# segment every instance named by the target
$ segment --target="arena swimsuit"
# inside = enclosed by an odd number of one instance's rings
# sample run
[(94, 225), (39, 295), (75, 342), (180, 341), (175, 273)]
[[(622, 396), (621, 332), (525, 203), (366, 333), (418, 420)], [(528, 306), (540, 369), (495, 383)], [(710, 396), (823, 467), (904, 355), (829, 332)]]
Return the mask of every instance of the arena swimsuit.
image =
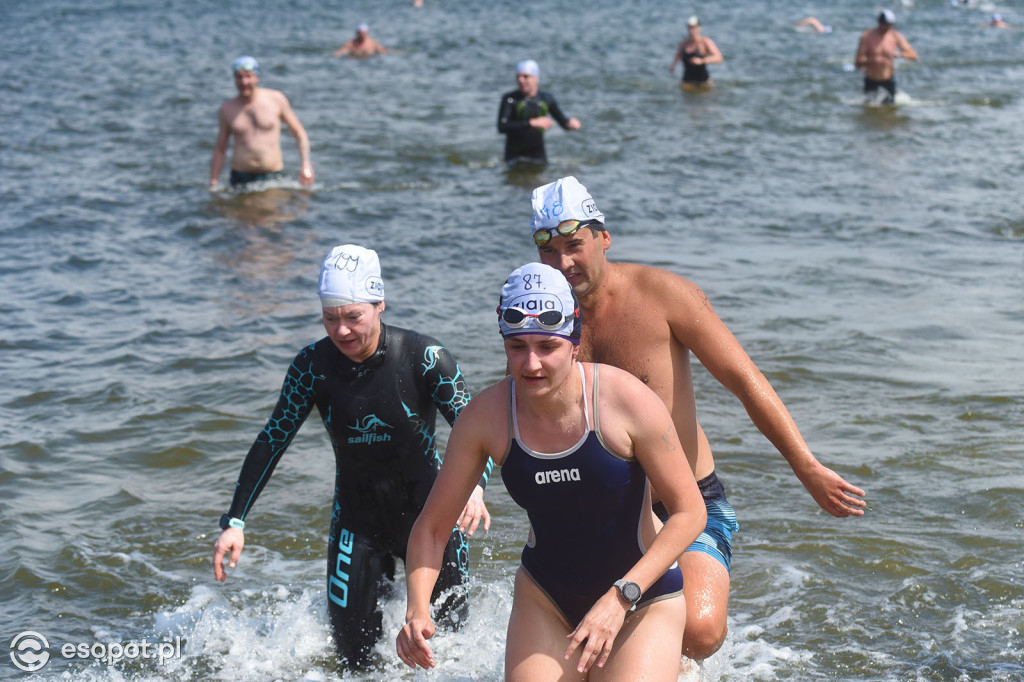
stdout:
[(498, 117), (498, 131), (506, 136), (504, 160), (509, 161), (521, 159), (543, 162), (547, 161), (543, 135), (545, 130), (530, 125), (530, 119), (543, 116), (550, 116), (564, 129), (568, 127), (568, 120), (550, 93), (541, 91), (534, 97), (528, 99), (522, 91), (516, 90), (503, 95)]
[[(410, 530), (424, 504), (441, 463), (435, 444), (435, 420), (438, 410), (451, 425), (471, 398), (463, 376), (451, 353), (431, 337), (383, 324), (377, 352), (362, 363), (353, 363), (326, 337), (300, 351), (289, 367), (275, 411), (249, 451), (239, 476), (229, 515), (244, 520), (302, 423), (315, 405), (329, 434), (336, 458), (335, 489), (328, 550), (328, 608), (338, 654), (355, 666), (363, 666), (382, 629), (382, 615), (376, 603), (394, 577), (395, 556), (404, 561)], [(468, 576), (468, 547), (465, 536), (454, 529), (431, 602), (448, 592), (435, 617), (440, 623), (454, 627), (464, 620), (468, 603), (464, 583)], [(492, 465), (490, 461), (480, 484), (485, 485)]]
[[(697, 482), (707, 511), (707, 523), (705, 528), (686, 552), (699, 551), (710, 555), (723, 564), (727, 571), (731, 569), (732, 536), (739, 528), (734, 509), (727, 500), (724, 487), (714, 472)], [(663, 522), (669, 517), (668, 512), (660, 501), (653, 505), (654, 511)]]
[(286, 175), (283, 170), (265, 173), (253, 173), (240, 171), (232, 169), (230, 173), (230, 184), (232, 188), (244, 188), (245, 185), (258, 182), (265, 182), (284, 178)]
[[(598, 367), (593, 365), (593, 401), (596, 407), (592, 426), (574, 446), (565, 452), (550, 454), (537, 453), (521, 445), (513, 381), (509, 379), (509, 450), (502, 467), (502, 479), (512, 499), (527, 511), (534, 533), (534, 541), (522, 551), (522, 568), (562, 613), (571, 627), (577, 625), (600, 597), (632, 568), (646, 551), (640, 539), (641, 518), (645, 511), (647, 477), (636, 459), (624, 459), (607, 448), (601, 436), (598, 410)], [(674, 565), (645, 592), (637, 607), (681, 594), (683, 587), (682, 572)], [(585, 375), (580, 364), (584, 392), (584, 415), (589, 428)]]

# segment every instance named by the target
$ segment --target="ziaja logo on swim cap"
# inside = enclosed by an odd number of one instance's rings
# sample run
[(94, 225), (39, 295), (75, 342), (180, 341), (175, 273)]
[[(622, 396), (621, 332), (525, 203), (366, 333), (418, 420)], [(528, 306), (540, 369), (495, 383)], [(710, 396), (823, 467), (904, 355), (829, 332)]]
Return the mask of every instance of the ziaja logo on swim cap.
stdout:
[(560, 300), (556, 295), (544, 293), (534, 293), (517, 297), (508, 302), (506, 307), (517, 308), (531, 314), (536, 314), (550, 310), (563, 312)]
[(382, 279), (380, 277), (372, 276), (365, 281), (365, 287), (368, 294), (383, 298), (384, 294), (384, 287)]
[(585, 216), (589, 219), (593, 218), (597, 214), (599, 213), (596, 203), (591, 197), (588, 197), (581, 202), (581, 210)]
[(547, 483), (556, 483), (570, 481), (581, 481), (580, 473), (578, 468), (572, 469), (566, 469), (547, 471), (540, 471), (535, 474), (535, 481), (539, 486)]

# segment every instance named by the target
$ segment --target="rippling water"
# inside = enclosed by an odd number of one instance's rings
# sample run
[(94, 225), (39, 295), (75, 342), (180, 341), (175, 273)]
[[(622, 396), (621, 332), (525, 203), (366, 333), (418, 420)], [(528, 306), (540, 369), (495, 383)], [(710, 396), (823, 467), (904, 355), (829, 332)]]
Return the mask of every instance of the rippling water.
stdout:
[[(275, 401), (285, 368), (297, 349), (322, 335), (314, 291), (318, 262), (331, 246), (351, 240), (379, 250), (389, 288), (388, 320), (436, 335), (454, 351), (475, 391), (502, 376), (504, 364), (491, 313), (499, 284), (511, 269), (534, 257), (526, 231), (531, 188), (569, 173), (582, 179), (608, 216), (615, 258), (666, 267), (698, 282), (782, 396), (819, 459), (868, 491), (869, 515), (841, 523), (820, 511), (728, 392), (697, 371), (698, 406), (743, 529), (736, 538), (728, 641), (700, 670), (702, 680), (1014, 680), (1024, 678), (1022, 321), (1024, 214), (1020, 203), (1021, 30), (982, 29), (988, 10), (1024, 26), (1024, 9), (1010, 4), (965, 11), (938, 0), (897, 7), (898, 25), (922, 56), (896, 73), (911, 103), (894, 110), (859, 107), (860, 76), (845, 69), (878, 7), (833, 1), (787, 8), (761, 0), (695, 7), (727, 61), (710, 67), (718, 88), (700, 95), (683, 94), (666, 70), (691, 8), (652, 2), (431, 2), (419, 11), (405, 3), (165, 2), (41, 0), (0, 6), (0, 201), (0, 320), (0, 582), (0, 650), (27, 629), (47, 637), (52, 660), (35, 677), (71, 679), (359, 679), (331, 660), (322, 577), (333, 465), (326, 436), (314, 419), (304, 428), (256, 506), (242, 562), (225, 587), (213, 584), (208, 554), (244, 454)], [(234, 92), (227, 65), (241, 52), (260, 58), (264, 85), (286, 91), (312, 142), (318, 184), (308, 192), (291, 183), (257, 194), (208, 193), (205, 186), (219, 103)], [(496, 481), (488, 495), (496, 524), (473, 542), (473, 613), (467, 631), (435, 641), (444, 665), (429, 679), (501, 679), (504, 633), (524, 519)], [(506, 172), (495, 124), (499, 95), (513, 86), (513, 64), (526, 56), (540, 61), (544, 83), (584, 130), (548, 134), (549, 167), (539, 174)], [(143, 642), (173, 646), (166, 659), (107, 663), (60, 656), (61, 644)], [(364, 62), (331, 59), (329, 54), (363, 21), (396, 54)], [(371, 679), (413, 679), (394, 657), (389, 634)], [(796, 32), (792, 22), (811, 13), (837, 28), (827, 36)], [(384, 605), (386, 626), (395, 631), (405, 609), (401, 593)], [(0, 677), (25, 677), (3, 649)], [(285, 134), (286, 163), (294, 170), (298, 157)]]

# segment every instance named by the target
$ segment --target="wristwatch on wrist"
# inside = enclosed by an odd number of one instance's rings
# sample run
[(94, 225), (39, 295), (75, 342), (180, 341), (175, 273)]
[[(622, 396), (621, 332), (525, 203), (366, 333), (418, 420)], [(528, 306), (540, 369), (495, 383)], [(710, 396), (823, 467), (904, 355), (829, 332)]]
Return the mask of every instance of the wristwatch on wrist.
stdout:
[(642, 591), (637, 583), (623, 579), (614, 582), (614, 586), (619, 589), (621, 596), (628, 602), (635, 606), (642, 596)]
[(226, 529), (229, 527), (241, 529), (244, 529), (245, 523), (240, 519), (232, 517), (228, 514), (224, 513), (220, 518), (219, 525), (222, 530)]

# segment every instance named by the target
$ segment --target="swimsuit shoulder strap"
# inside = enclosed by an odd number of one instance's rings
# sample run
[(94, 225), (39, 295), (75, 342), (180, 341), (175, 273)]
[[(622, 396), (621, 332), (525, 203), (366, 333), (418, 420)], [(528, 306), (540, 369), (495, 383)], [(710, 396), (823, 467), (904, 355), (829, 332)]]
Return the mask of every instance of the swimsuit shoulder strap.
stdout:
[(508, 392), (509, 396), (508, 403), (508, 416), (507, 420), (509, 441), (518, 440), (519, 433), (518, 430), (518, 422), (516, 416), (516, 405), (514, 385), (514, 381), (510, 376), (508, 382)]

